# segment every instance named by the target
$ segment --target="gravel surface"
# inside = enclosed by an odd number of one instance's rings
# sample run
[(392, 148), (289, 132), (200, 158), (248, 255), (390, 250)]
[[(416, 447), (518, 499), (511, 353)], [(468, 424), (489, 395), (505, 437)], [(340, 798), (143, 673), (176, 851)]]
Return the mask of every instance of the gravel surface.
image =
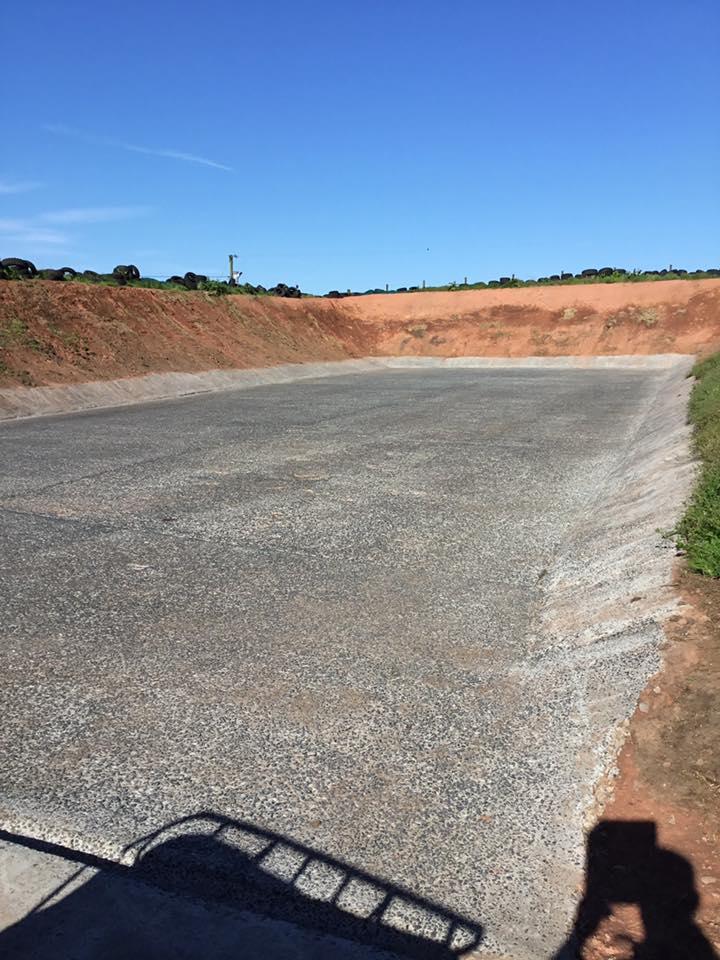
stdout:
[(544, 582), (561, 543), (630, 447), (667, 371), (518, 369), (390, 370), (0, 425), (0, 592), (2, 644), (0, 651), (0, 826), (116, 859), (137, 836), (203, 809), (256, 825), (407, 890), (482, 927), (486, 947), (538, 958), (561, 941), (572, 912), (581, 859), (582, 810), (590, 767), (579, 759), (586, 744), (587, 719), (573, 711), (579, 664), (570, 658), (550, 674), (533, 663)]

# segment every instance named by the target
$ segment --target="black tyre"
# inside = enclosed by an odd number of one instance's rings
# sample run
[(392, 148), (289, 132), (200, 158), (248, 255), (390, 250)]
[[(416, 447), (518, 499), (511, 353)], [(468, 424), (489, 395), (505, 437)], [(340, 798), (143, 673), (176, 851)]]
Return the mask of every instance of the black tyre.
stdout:
[(128, 265), (117, 265), (113, 271), (113, 275), (118, 276), (122, 276), (127, 280), (135, 280), (140, 279), (140, 271), (135, 265), (130, 264)]
[(8, 268), (21, 275), (27, 277), (33, 277), (37, 275), (37, 269), (31, 261), (17, 258), (6, 258), (0, 261), (0, 266)]

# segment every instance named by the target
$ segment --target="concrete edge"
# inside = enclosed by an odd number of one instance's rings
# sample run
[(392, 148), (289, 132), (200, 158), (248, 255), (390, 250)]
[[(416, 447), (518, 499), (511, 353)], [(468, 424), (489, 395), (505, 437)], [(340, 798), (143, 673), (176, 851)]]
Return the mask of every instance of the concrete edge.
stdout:
[(286, 364), (263, 368), (221, 370), (217, 369), (193, 373), (179, 372), (152, 373), (137, 377), (53, 386), (0, 388), (0, 420), (52, 415), (180, 398), (202, 393), (244, 389), (267, 385), (355, 373), (366, 373), (385, 368), (399, 369), (462, 368), (482, 369), (526, 367), (548, 369), (667, 369), (683, 357), (678, 354), (638, 356), (542, 357), (509, 358), (493, 357), (372, 357), (339, 361)]
[[(567, 722), (556, 733), (571, 745), (560, 791), (555, 784), (546, 800), (554, 810), (553, 858), (555, 867), (568, 877), (568, 890), (582, 890), (585, 861), (585, 834), (601, 817), (617, 772), (617, 759), (639, 701), (661, 681), (664, 622), (679, 602), (673, 583), (674, 546), (661, 532), (673, 527), (689, 494), (696, 468), (691, 456), (687, 404), (692, 382), (688, 377), (693, 357), (675, 357), (650, 387), (620, 452), (591, 501), (584, 505), (561, 537), (543, 578), (529, 658), (513, 674), (520, 700), (524, 684), (543, 687), (549, 702), (562, 697)], [(565, 937), (570, 935), (578, 895), (558, 904), (556, 917), (566, 917)], [(547, 943), (538, 937), (533, 956), (546, 956)]]
[(691, 429), (687, 417), (693, 357), (676, 357), (644, 409), (640, 413), (621, 460), (560, 545), (544, 583), (544, 600), (540, 613), (536, 648), (531, 667), (538, 679), (549, 671), (577, 672), (576, 709), (585, 719), (589, 740), (583, 765), (594, 792), (579, 795), (577, 808), (588, 826), (600, 815), (608, 794), (606, 785), (616, 773), (615, 764), (639, 700), (651, 678), (662, 670), (664, 623), (680, 602), (673, 581), (675, 546), (663, 533), (673, 529), (691, 492), (697, 468), (691, 452)]

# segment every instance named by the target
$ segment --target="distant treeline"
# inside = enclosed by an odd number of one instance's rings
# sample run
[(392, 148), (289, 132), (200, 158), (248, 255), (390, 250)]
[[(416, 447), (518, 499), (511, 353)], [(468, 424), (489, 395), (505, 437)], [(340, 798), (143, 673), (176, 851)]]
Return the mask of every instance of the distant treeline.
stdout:
[(394, 289), (384, 288), (375, 288), (357, 292), (332, 290), (326, 296), (334, 299), (351, 296), (416, 292), (443, 291), (523, 287), (543, 285), (555, 285), (601, 283), (634, 282), (674, 279), (700, 279), (720, 277), (720, 268), (690, 271), (670, 266), (659, 270), (636, 270), (629, 271), (622, 268), (607, 267), (586, 269), (576, 274), (564, 272), (534, 279), (521, 279), (514, 276), (487, 281), (453, 282), (444, 285), (399, 287)]
[[(54, 281), (139, 287), (174, 290), (202, 290), (217, 296), (228, 294), (263, 295), (294, 298), (312, 295), (302, 292), (299, 287), (279, 283), (272, 287), (217, 280), (191, 271), (162, 280), (142, 276), (135, 264), (117, 265), (111, 273), (100, 273), (90, 270), (78, 271), (70, 267), (38, 269), (31, 261), (17, 258), (0, 259), (0, 280), (27, 280), (42, 279)], [(466, 290), (554, 285), (599, 283), (635, 282), (675, 279), (700, 279), (720, 277), (720, 268), (690, 271), (671, 266), (657, 270), (627, 270), (615, 267), (589, 268), (575, 274), (565, 272), (535, 279), (525, 280), (512, 276), (486, 282), (452, 282), (444, 285), (389, 288), (375, 288), (362, 291), (345, 291), (331, 290), (325, 296), (332, 299), (355, 296), (412, 292)]]

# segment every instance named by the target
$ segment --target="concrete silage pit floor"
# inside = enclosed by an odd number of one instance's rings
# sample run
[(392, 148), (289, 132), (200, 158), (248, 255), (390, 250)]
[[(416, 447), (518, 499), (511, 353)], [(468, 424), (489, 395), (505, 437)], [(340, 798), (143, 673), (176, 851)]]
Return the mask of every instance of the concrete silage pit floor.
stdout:
[[(167, 833), (157, 877), (177, 890), (172, 871), (185, 875), (184, 893), (208, 893), (223, 903), (343, 937), (347, 956), (363, 945), (352, 921), (380, 890), (399, 906), (387, 925), (409, 930), (407, 942), (378, 938), (375, 947), (447, 958), (473, 946), (518, 958), (550, 956), (567, 935), (582, 876), (583, 816), (602, 762), (591, 750), (625, 717), (658, 661), (654, 641), (599, 666), (570, 658), (539, 674), (536, 664), (546, 583), (574, 525), (604, 506), (598, 495), (637, 439), (638, 426), (668, 379), (668, 369), (550, 369), (518, 366), (499, 369), (391, 369), (116, 409), (1, 424), (2, 632), (0, 683), (0, 827), (117, 861), (136, 838), (203, 810), (214, 816)], [(175, 918), (161, 934), (168, 956), (193, 955), (186, 926)], [(77, 890), (65, 899), (52, 938), (73, 929), (72, 898), (87, 912), (87, 899)], [(582, 672), (603, 710), (577, 704)], [(274, 956), (267, 927), (247, 956)], [(297, 955), (321, 956), (321, 947), (296, 940)], [(37, 949), (44, 932), (32, 925), (27, 931)], [(234, 819), (219, 837), (215, 815)], [(439, 929), (447, 942), (430, 949)]]

